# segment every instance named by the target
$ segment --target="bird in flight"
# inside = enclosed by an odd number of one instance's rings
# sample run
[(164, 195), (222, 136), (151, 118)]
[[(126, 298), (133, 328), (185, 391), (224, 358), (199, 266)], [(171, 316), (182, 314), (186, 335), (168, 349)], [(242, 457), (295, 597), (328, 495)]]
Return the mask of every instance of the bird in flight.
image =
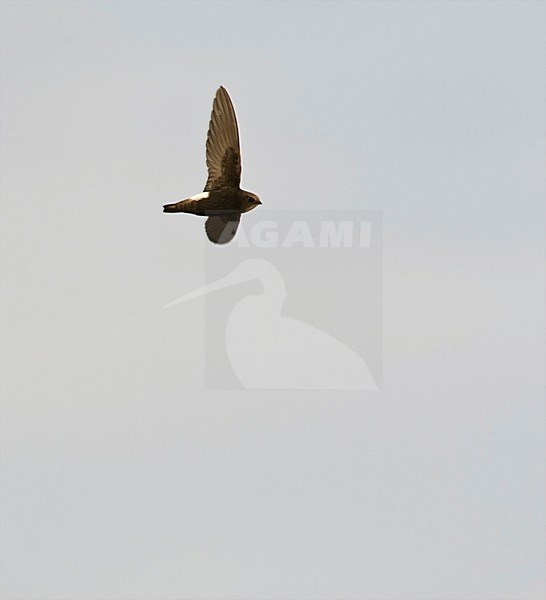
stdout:
[(214, 99), (206, 144), (206, 160), (208, 171), (208, 178), (203, 192), (172, 204), (163, 205), (164, 212), (172, 213), (183, 212), (208, 217), (205, 223), (206, 234), (213, 243), (221, 244), (229, 242), (235, 236), (242, 213), (247, 212), (261, 204), (259, 197), (253, 193), (240, 189), (241, 167), (241, 158), (238, 129), (235, 112), (230, 98), (225, 88), (220, 87), (217, 91)]

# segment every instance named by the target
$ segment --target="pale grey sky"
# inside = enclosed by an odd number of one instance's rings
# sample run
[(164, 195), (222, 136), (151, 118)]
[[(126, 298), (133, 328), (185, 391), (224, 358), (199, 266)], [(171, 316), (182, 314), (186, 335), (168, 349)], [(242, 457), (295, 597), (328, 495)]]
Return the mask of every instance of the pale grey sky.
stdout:
[[(544, 2), (12, 2), (1, 3), (2, 465), (1, 494), (3, 599), (8, 600), (290, 600), (533, 600), (544, 596), (544, 66)], [(220, 84), (230, 91), (240, 121), (244, 187), (258, 193), (268, 210), (378, 210), (383, 212), (383, 391), (372, 400), (353, 392), (204, 390), (204, 309), (199, 300), (174, 313), (161, 309), (169, 301), (204, 284), (205, 239), (201, 222), (162, 215), (161, 205), (200, 191), (205, 181), (204, 143), (213, 95)], [(258, 208), (244, 219), (259, 219)]]

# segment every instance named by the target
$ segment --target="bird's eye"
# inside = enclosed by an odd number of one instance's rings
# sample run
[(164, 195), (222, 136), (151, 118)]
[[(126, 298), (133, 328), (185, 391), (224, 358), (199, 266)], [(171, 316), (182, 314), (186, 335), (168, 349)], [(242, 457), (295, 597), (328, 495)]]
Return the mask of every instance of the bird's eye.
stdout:
[(253, 202), (253, 198), (249, 196), (247, 198), (248, 203), (249, 202)]

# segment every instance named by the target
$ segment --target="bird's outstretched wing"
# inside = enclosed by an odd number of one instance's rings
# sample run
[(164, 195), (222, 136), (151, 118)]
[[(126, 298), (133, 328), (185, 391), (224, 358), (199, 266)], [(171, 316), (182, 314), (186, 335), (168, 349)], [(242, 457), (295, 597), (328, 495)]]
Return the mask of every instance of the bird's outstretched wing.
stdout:
[(240, 220), (240, 213), (234, 212), (230, 212), (225, 214), (209, 216), (205, 223), (205, 227), (207, 235), (210, 241), (219, 244), (223, 244), (232, 240), (237, 230)]
[(235, 112), (230, 98), (226, 90), (221, 86), (217, 91), (213, 104), (206, 145), (206, 161), (208, 169), (208, 177), (204, 192), (225, 186), (232, 187), (239, 187), (241, 172), (241, 162), (238, 130)]

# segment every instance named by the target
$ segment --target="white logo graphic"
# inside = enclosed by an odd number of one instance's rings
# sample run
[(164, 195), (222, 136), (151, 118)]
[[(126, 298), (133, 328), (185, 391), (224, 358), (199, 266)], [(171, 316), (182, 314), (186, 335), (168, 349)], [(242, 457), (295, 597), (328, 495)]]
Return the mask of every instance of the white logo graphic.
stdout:
[[(349, 347), (325, 331), (296, 319), (282, 315), (281, 310), (287, 296), (284, 279), (272, 263), (263, 259), (247, 259), (240, 263), (229, 275), (185, 295), (166, 305), (173, 306), (244, 281), (257, 280), (262, 284), (263, 292), (257, 295), (248, 295), (239, 300), (229, 314), (223, 339), (227, 356), (234, 372), (242, 385), (250, 389), (337, 389), (374, 390), (378, 389), (363, 358)], [(219, 331), (218, 340), (222, 339)]]

